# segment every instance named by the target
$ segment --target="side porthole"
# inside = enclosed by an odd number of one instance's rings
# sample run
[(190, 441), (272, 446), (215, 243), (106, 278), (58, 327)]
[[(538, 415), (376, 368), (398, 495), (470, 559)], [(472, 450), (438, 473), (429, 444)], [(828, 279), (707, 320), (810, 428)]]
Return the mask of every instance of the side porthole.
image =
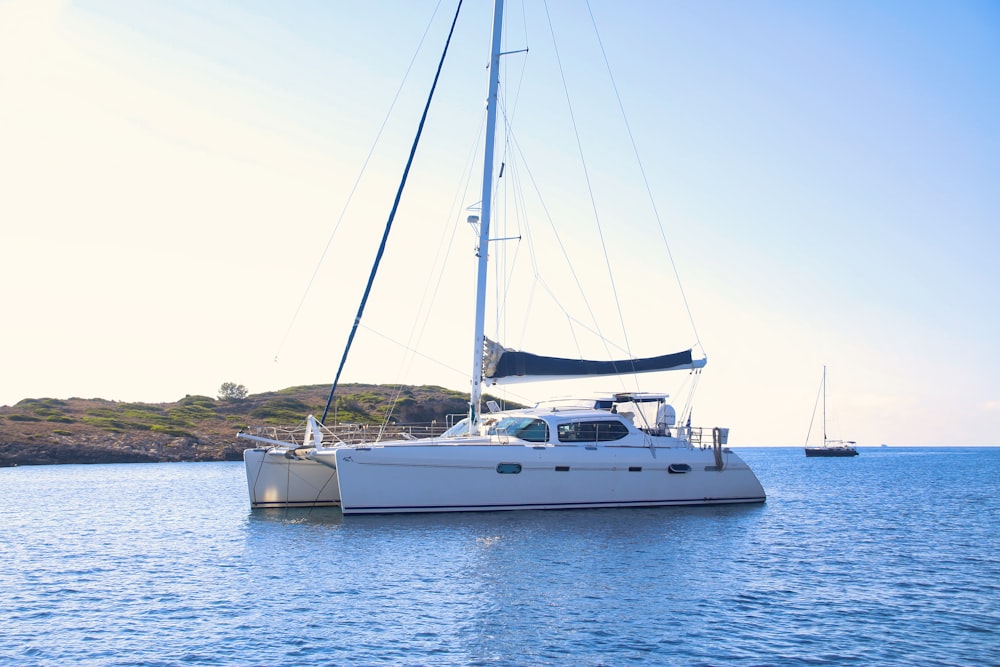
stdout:
[(681, 463), (676, 463), (668, 465), (668, 472), (672, 474), (679, 474), (686, 473), (691, 471), (691, 466), (687, 464)]
[(522, 468), (521, 464), (517, 463), (501, 463), (497, 465), (497, 473), (502, 474), (517, 474), (521, 472)]

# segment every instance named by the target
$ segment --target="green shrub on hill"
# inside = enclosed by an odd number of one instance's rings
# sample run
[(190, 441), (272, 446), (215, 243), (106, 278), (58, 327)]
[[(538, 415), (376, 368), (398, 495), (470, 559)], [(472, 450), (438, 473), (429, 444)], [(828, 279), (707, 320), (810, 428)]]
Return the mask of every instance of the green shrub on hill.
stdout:
[(69, 416), (60, 414), (61, 415), (54, 415), (45, 417), (45, 421), (51, 422), (64, 423), (73, 423), (75, 420)]
[(160, 433), (180, 437), (193, 437), (190, 432), (182, 428), (163, 425), (153, 425), (150, 430), (155, 433)]
[(283, 396), (268, 400), (261, 405), (250, 410), (249, 417), (253, 420), (258, 420), (273, 424), (292, 424), (297, 423), (305, 419), (306, 415), (316, 410), (299, 399)]
[(188, 395), (178, 401), (177, 404), (181, 406), (198, 406), (213, 409), (216, 404), (216, 400), (210, 397), (201, 395)]
[(117, 432), (121, 432), (129, 428), (136, 428), (140, 430), (148, 430), (149, 427), (125, 422), (119, 420), (113, 417), (89, 415), (85, 415), (81, 421), (86, 424), (92, 426), (108, 431)]
[(191, 404), (178, 407), (167, 410), (167, 414), (172, 421), (193, 422), (212, 419), (216, 417), (216, 412), (214, 409), (200, 405)]

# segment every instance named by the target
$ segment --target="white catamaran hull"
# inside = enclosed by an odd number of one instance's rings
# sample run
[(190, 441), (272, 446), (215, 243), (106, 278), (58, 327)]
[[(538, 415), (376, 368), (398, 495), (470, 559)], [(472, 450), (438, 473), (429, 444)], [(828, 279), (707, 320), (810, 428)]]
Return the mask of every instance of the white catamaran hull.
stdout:
[(754, 474), (738, 456), (727, 449), (722, 451), (723, 467), (717, 467), (712, 450), (677, 448), (604, 447), (497, 445), (464, 445), (393, 445), (361, 449), (343, 448), (324, 454), (336, 458), (343, 514), (478, 511), (756, 503), (765, 501), (765, 492)]
[(244, 459), (250, 500), (252, 508), (337, 506), (340, 502), (340, 494), (336, 470), (326, 465), (295, 455), (282, 448), (259, 448), (244, 450)]

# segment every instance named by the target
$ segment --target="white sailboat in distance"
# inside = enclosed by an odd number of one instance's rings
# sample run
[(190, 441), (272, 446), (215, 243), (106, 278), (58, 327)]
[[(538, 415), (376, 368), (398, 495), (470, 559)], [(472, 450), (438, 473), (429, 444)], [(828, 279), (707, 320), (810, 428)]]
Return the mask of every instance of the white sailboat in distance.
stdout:
[[(850, 457), (857, 456), (858, 452), (855, 446), (856, 442), (839, 439), (830, 439), (827, 434), (827, 412), (826, 408), (827, 386), (827, 369), (824, 365), (821, 385), (822, 405), (822, 427), (823, 439), (821, 445), (810, 447), (808, 443), (811, 432), (812, 422), (810, 424), (810, 429), (806, 436), (805, 457)], [(813, 419), (815, 416), (815, 406), (814, 404)]]

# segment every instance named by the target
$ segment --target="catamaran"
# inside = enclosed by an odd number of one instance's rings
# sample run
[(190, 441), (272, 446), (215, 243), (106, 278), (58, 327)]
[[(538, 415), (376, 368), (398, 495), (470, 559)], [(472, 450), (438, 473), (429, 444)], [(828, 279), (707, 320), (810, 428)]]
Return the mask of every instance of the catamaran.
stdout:
[[(475, 271), (475, 308), (472, 314), (471, 387), (468, 414), (442, 435), (429, 438), (350, 442), (325, 426), (330, 400), (320, 420), (310, 415), (303, 430), (291, 441), (269, 435), (242, 433), (237, 437), (255, 445), (244, 452), (250, 503), (253, 508), (339, 506), (345, 515), (360, 514), (586, 508), (610, 508), (751, 503), (765, 502), (765, 492), (753, 471), (728, 445), (728, 428), (691, 426), (690, 409), (685, 407), (680, 418), (668, 394), (621, 391), (583, 398), (542, 402), (530, 408), (508, 410), (490, 400), (483, 406), (483, 386), (507, 382), (683, 371), (697, 376), (708, 359), (694, 357), (692, 349), (652, 357), (593, 360), (537, 355), (506, 348), (486, 337), (485, 318), (492, 207), (501, 59), (503, 0), (494, 1), (480, 211), (470, 222), (478, 224)], [(381, 248), (347, 344), (353, 339), (381, 256)], [(329, 395), (332, 402), (344, 360)]]

